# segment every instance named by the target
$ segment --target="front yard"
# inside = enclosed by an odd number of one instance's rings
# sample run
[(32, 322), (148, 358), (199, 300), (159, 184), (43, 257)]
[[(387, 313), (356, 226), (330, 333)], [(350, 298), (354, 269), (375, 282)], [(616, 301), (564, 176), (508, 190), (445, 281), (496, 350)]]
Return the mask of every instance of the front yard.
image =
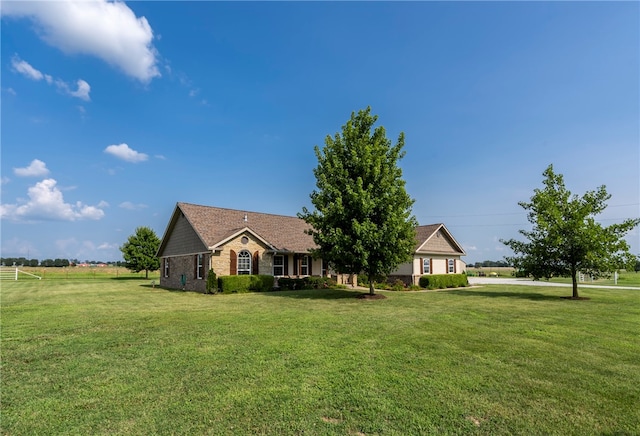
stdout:
[(566, 289), (490, 286), (434, 292), (388, 293), (384, 301), (357, 300), (353, 290), (317, 290), (221, 295), (161, 290), (136, 280), (44, 281), (2, 282), (2, 434), (336, 434), (640, 434), (640, 414), (637, 405), (640, 394), (640, 351), (640, 300), (636, 291), (584, 289), (589, 301), (561, 300)]

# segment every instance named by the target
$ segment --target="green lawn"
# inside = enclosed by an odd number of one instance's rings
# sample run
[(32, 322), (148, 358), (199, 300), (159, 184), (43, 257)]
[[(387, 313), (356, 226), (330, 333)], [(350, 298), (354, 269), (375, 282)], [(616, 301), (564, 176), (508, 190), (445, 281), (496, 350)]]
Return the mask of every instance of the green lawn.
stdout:
[(566, 289), (492, 286), (445, 291), (385, 293), (387, 300), (366, 301), (353, 298), (353, 290), (298, 291), (258, 294), (208, 295), (153, 289), (141, 280), (68, 280), (1, 282), (2, 361), (0, 426), (3, 434), (185, 434), (273, 434), (398, 435), (421, 434), (640, 434), (640, 295), (637, 291), (581, 289), (588, 301), (565, 300)]

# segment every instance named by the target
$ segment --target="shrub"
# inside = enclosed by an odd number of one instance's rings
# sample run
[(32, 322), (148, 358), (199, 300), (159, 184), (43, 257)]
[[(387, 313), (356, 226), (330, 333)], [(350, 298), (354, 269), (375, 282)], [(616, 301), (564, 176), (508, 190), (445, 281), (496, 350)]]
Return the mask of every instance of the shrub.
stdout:
[(321, 289), (330, 287), (336, 284), (336, 281), (327, 277), (323, 277), (309, 276), (304, 279), (305, 283), (305, 287), (308, 289)]
[(529, 277), (529, 275), (526, 271), (519, 269), (511, 272), (511, 275), (517, 278), (522, 278)]
[(263, 292), (273, 290), (274, 277), (270, 275), (235, 275), (233, 276), (221, 276), (218, 280), (219, 290), (224, 293), (243, 293), (252, 291)]
[(438, 289), (462, 287), (468, 286), (468, 280), (466, 274), (441, 274), (439, 275), (425, 275), (420, 277), (419, 283), (420, 287), (428, 289)]
[(391, 286), (391, 290), (394, 291), (401, 291), (405, 290), (405, 284), (402, 280), (398, 279), (397, 278)]
[(208, 272), (206, 284), (206, 292), (207, 294), (211, 293), (215, 293), (217, 290), (217, 277), (213, 269), (210, 269)]
[(284, 277), (278, 278), (278, 286), (280, 290), (295, 290), (302, 289), (304, 285), (303, 279), (290, 278)]
[(294, 278), (282, 277), (278, 279), (278, 285), (280, 290), (289, 290), (312, 289), (320, 289), (335, 286), (336, 284), (335, 280), (325, 277), (308, 276), (310, 277), (298, 278)]

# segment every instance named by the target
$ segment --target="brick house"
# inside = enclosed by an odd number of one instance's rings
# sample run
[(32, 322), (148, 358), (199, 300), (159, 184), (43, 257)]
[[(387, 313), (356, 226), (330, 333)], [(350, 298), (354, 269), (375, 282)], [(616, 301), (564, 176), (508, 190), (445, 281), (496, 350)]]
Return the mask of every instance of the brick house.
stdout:
[(277, 277), (287, 276), (292, 277), (319, 276), (328, 274), (321, 259), (313, 259), (308, 253), (315, 245), (312, 237), (304, 232), (310, 227), (301, 218), (181, 203), (177, 203), (157, 252), (160, 259), (160, 285), (167, 288), (192, 290), (204, 292), (206, 288), (206, 278), (209, 270), (213, 269), (217, 276), (244, 274), (265, 274)]
[[(316, 246), (312, 237), (304, 232), (310, 228), (304, 220), (294, 217), (182, 203), (177, 203), (161, 241), (157, 254), (160, 259), (160, 287), (204, 292), (206, 288), (206, 278), (209, 270), (213, 269), (217, 276), (245, 274), (263, 274), (281, 277), (326, 276), (330, 274), (323, 259), (313, 259), (308, 252)], [(443, 224), (416, 227), (416, 249), (412, 261), (402, 265), (391, 275), (409, 283), (417, 283), (421, 274), (442, 274), (450, 272), (464, 272), (465, 264), (459, 258), (465, 253)], [(340, 284), (357, 284), (357, 276), (333, 275)]]
[(421, 275), (438, 274), (448, 274), (465, 273), (467, 264), (460, 258), (467, 254), (462, 247), (455, 239), (443, 223), (416, 227), (416, 243), (412, 261), (402, 264), (388, 277), (392, 280), (399, 279), (408, 284), (418, 284)]

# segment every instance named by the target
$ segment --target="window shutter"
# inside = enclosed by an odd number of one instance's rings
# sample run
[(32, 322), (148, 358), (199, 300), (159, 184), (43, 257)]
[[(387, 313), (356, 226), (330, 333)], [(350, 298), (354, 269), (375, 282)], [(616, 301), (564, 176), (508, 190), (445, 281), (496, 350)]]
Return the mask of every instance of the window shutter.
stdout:
[(194, 279), (197, 279), (198, 261), (198, 257), (197, 253), (194, 257), (194, 276), (193, 274)]
[(420, 275), (423, 275), (424, 273), (424, 259), (422, 258), (420, 258), (420, 265), (419, 267)]
[(449, 258), (445, 259), (445, 268), (446, 268), (445, 270), (447, 275), (449, 273), (448, 262), (449, 259), (447, 259)]
[(284, 255), (284, 274), (286, 277), (289, 273), (289, 268), (288, 255)]
[(254, 252), (252, 262), (252, 274), (257, 275), (259, 272), (259, 251), (255, 251), (257, 252)]
[(312, 266), (313, 260), (309, 255), (307, 260), (308, 264), (308, 272), (309, 276), (313, 275), (312, 270)]
[(429, 258), (429, 273), (432, 274), (433, 274), (433, 259), (431, 258)]
[(299, 255), (295, 254), (293, 256), (293, 275), (298, 275), (298, 256)]
[(234, 250), (230, 250), (230, 275), (237, 275), (237, 255), (235, 251)]
[(452, 272), (456, 273), (456, 268), (457, 270), (456, 265), (456, 261), (457, 260), (453, 259), (453, 263), (454, 271)]

